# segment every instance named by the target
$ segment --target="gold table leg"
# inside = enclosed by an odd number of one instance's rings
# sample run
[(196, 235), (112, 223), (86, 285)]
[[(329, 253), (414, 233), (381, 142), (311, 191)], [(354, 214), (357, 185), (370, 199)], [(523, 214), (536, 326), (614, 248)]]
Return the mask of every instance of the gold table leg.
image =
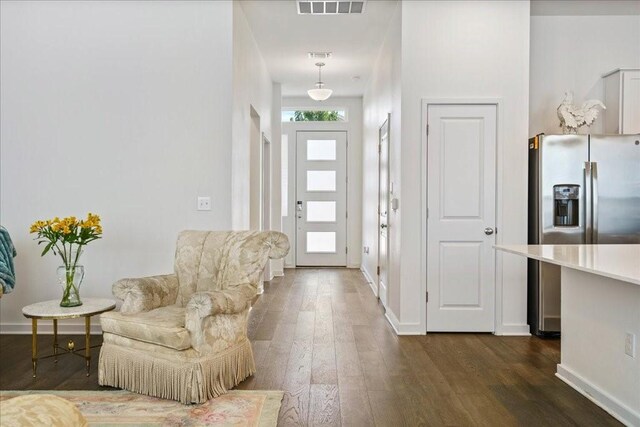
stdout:
[(37, 377), (36, 376), (37, 362), (37, 320), (36, 318), (32, 318), (32, 360), (33, 378)]
[(86, 376), (88, 377), (90, 374), (90, 361), (91, 357), (90, 338), (90, 315), (85, 318), (85, 351), (86, 367), (87, 371)]
[(54, 363), (57, 363), (58, 359), (57, 358), (58, 336), (58, 323), (57, 319), (53, 319), (53, 347), (54, 359)]

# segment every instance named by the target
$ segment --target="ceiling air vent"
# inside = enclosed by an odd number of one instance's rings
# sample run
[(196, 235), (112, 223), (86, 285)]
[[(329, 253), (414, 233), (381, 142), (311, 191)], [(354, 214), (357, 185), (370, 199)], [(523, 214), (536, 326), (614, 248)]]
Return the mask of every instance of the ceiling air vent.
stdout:
[(363, 13), (365, 4), (367, 0), (357, 1), (341, 1), (319, 0), (313, 1), (297, 0), (298, 14), (309, 15), (326, 15), (349, 14), (359, 14)]
[(323, 60), (331, 58), (332, 54), (332, 52), (308, 52), (308, 57), (311, 59), (321, 59)]

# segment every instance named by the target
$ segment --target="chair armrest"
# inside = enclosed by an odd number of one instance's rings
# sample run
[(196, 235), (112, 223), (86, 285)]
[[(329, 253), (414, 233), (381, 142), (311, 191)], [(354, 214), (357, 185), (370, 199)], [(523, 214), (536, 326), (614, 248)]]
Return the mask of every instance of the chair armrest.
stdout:
[(186, 307), (187, 318), (192, 317), (200, 319), (210, 316), (220, 314), (235, 314), (240, 313), (250, 307), (252, 300), (257, 293), (256, 287), (250, 284), (243, 284), (232, 289), (213, 291), (206, 291), (194, 293), (191, 298)]
[(128, 278), (117, 281), (112, 288), (113, 295), (118, 298), (124, 301), (120, 311), (124, 314), (132, 314), (149, 311), (157, 308), (170, 305), (175, 304), (179, 286), (177, 276), (173, 274), (140, 278)]
[(244, 284), (225, 290), (198, 292), (192, 295), (185, 312), (185, 328), (189, 331), (193, 348), (200, 353), (220, 351), (246, 338), (247, 316), (253, 298), (257, 293), (256, 287), (250, 284)]

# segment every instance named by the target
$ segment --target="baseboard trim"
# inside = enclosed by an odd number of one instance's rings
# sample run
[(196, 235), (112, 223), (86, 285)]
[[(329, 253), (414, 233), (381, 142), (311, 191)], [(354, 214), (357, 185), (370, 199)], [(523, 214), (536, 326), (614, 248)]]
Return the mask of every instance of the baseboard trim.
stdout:
[(282, 277), (284, 276), (284, 272), (283, 270), (279, 270), (277, 271), (273, 271), (274, 278), (275, 277)]
[(371, 290), (373, 295), (376, 297), (378, 297), (377, 290), (374, 283), (371, 281), (367, 280), (369, 286)]
[(360, 270), (367, 281), (375, 297), (376, 296), (377, 298), (377, 289), (373, 280), (371, 276), (364, 266), (362, 265), (361, 264), (360, 269)]
[(385, 315), (385, 316), (387, 320), (390, 324), (397, 335), (401, 335), (399, 331), (399, 322), (395, 315), (390, 310), (386, 310)]
[(623, 424), (631, 426), (640, 426), (640, 414), (627, 406), (605, 391), (580, 376), (569, 368), (558, 363), (557, 368), (556, 376), (564, 382), (580, 393), (607, 412)]
[(419, 323), (401, 323), (394, 314), (391, 310), (387, 309), (385, 313), (385, 317), (391, 325), (397, 335), (424, 335), (424, 331)]
[[(30, 321), (29, 323), (4, 323), (0, 324), (0, 334), (15, 335), (30, 335), (32, 332), (32, 325)], [(85, 335), (85, 328), (83, 323), (64, 323), (58, 322), (58, 335)], [(52, 322), (47, 320), (40, 320), (38, 323), (38, 335), (53, 335), (53, 329)], [(100, 324), (92, 324), (90, 330), (90, 335), (98, 335), (102, 334), (102, 330)], [(99, 322), (93, 317), (92, 322)]]
[(530, 328), (528, 324), (502, 324), (497, 327), (493, 335), (502, 336), (530, 336)]

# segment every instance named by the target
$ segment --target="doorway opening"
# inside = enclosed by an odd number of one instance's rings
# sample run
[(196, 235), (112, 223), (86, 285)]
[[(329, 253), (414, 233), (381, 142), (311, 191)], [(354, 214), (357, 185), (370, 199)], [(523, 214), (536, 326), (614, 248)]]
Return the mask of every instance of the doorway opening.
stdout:
[[(261, 194), (262, 208), (260, 228), (262, 230), (271, 230), (271, 144), (263, 132), (262, 137), (262, 150), (261, 154), (262, 160), (262, 167)], [(265, 267), (264, 276), (267, 280), (271, 280), (271, 266), (269, 260)]]
[(250, 105), (250, 130), (249, 134), (250, 142), (250, 176), (249, 221), (249, 227), (253, 230), (261, 230), (262, 192), (262, 184), (261, 186), (263, 164), (261, 160), (262, 148), (263, 143), (262, 141), (260, 117), (256, 110)]

